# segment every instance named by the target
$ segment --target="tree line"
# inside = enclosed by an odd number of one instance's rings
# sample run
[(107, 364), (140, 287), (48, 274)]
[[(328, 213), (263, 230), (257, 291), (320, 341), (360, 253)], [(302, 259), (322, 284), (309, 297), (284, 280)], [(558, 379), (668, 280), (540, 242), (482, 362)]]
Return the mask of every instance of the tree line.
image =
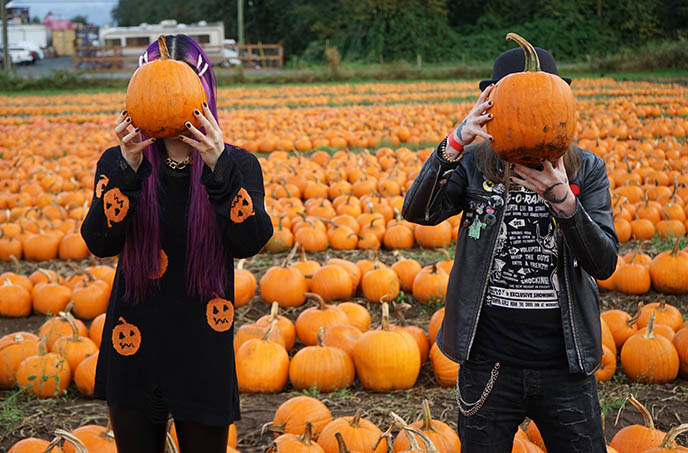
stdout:
[[(688, 0), (580, 0), (575, 2), (559, 0), (383, 0), (244, 0), (244, 31), (247, 42), (283, 43), (287, 60), (323, 62), (326, 43), (337, 48), (346, 61), (375, 62), (407, 61), (442, 62), (446, 63), (492, 61), (496, 55), (514, 46), (504, 40), (506, 33), (512, 31), (520, 34), (535, 45), (550, 50), (559, 61), (581, 61), (591, 56), (604, 56), (654, 41), (681, 40), (688, 38)], [(226, 37), (237, 38), (237, 0), (166, 0), (121, 0), (113, 12), (113, 18), (119, 25), (128, 26), (174, 18), (181, 23), (224, 21)]]

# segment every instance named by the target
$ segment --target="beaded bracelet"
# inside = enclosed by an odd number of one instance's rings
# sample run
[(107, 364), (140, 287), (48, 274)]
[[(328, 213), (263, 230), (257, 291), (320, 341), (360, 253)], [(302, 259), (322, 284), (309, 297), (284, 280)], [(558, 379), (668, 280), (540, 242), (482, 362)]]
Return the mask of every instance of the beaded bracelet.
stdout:
[(457, 155), (453, 157), (448, 156), (446, 152), (447, 143), (449, 139), (448, 137), (444, 139), (440, 145), (439, 154), (442, 159), (449, 162), (456, 162), (462, 159), (463, 155), (462, 148), (464, 147), (460, 147), (458, 155)]

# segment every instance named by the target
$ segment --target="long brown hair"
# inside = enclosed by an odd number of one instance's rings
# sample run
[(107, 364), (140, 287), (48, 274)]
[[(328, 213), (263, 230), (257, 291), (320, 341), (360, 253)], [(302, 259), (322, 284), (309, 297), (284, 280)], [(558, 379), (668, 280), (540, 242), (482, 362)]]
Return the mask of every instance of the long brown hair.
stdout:
[[(511, 172), (507, 162), (499, 158), (488, 142), (484, 140), (471, 145), (471, 149), (474, 154), (475, 162), (476, 166), (486, 178), (498, 182), (502, 182), (508, 189), (510, 185), (510, 180)], [(579, 148), (573, 143), (568, 149), (563, 156), (563, 160), (569, 181), (575, 178), (581, 166), (582, 160)]]

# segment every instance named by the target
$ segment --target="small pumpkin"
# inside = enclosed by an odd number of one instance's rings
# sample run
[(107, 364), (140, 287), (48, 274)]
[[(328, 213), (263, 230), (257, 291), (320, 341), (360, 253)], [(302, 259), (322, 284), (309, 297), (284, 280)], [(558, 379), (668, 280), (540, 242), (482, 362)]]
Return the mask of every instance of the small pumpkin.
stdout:
[(70, 384), (72, 375), (69, 364), (63, 357), (55, 353), (47, 353), (45, 346), (46, 339), (42, 339), (37, 354), (26, 358), (19, 364), (16, 373), (16, 383), (27, 392), (41, 398), (57, 397), (65, 393)]
[(354, 363), (349, 354), (344, 350), (334, 347), (323, 345), (324, 328), (320, 327), (317, 333), (317, 342), (315, 346), (307, 346), (299, 350), (292, 358), (289, 368), (289, 379), (295, 389), (300, 390), (315, 388), (321, 392), (328, 392), (349, 387), (353, 382), (355, 375)]
[(681, 447), (677, 447), (675, 439), (681, 434), (688, 431), (688, 424), (682, 424), (677, 426), (672, 427), (666, 435), (659, 446), (653, 447), (643, 451), (643, 453), (673, 453), (681, 451), (687, 451)]
[(88, 356), (78, 364), (74, 372), (74, 382), (77, 388), (83, 395), (92, 397), (94, 392), (96, 370), (99, 352), (97, 350), (96, 352)]
[(675, 238), (673, 250), (662, 252), (655, 256), (650, 267), (650, 274), (653, 286), (656, 291), (667, 294), (683, 294), (688, 293), (688, 253), (679, 250), (680, 237)]
[(387, 453), (387, 442), (384, 438), (378, 443), (381, 436), (382, 432), (374, 423), (362, 417), (364, 411), (359, 408), (353, 416), (347, 416), (336, 418), (325, 426), (321, 432), (317, 442), (322, 446), (326, 453), (335, 453), (339, 451), (339, 444), (335, 435), (339, 433), (347, 446), (355, 451), (363, 453)]
[(304, 275), (296, 269), (289, 267), (289, 263), (296, 251), (297, 243), (285, 259), (281, 266), (273, 266), (269, 268), (261, 278), (259, 282), (261, 298), (267, 303), (272, 304), (272, 302), (277, 301), (281, 307), (286, 307), (301, 306), (305, 301), (307, 297), (303, 295), (307, 290), (308, 286)]
[(71, 334), (58, 338), (55, 342), (52, 350), (65, 358), (69, 365), (73, 375), (79, 363), (89, 356), (97, 352), (98, 348), (94, 342), (87, 336), (80, 336), (78, 327), (72, 315), (68, 313), (64, 317), (69, 323), (72, 330)]
[(239, 348), (236, 354), (236, 371), (238, 385), (240, 392), (253, 393), (272, 393), (281, 391), (287, 383), (289, 372), (289, 357), (284, 347), (267, 339), (277, 323), (273, 322), (262, 339), (249, 339)]
[(273, 302), (271, 307), (270, 314), (263, 316), (256, 321), (257, 326), (268, 327), (273, 321), (277, 322), (276, 326), (282, 334), (285, 343), (285, 347), (288, 351), (292, 349), (295, 343), (296, 337), (296, 331), (293, 322), (288, 318), (279, 314), (279, 303)]
[(284, 434), (276, 438), (273, 442), (273, 446), (267, 451), (270, 453), (324, 453), (323, 448), (316, 442), (312, 439), (312, 426), (310, 422), (306, 422), (304, 433), (300, 436), (289, 433)]
[(272, 425), (268, 428), (277, 436), (286, 433), (298, 434), (303, 433), (307, 422), (312, 424), (312, 434), (313, 438), (317, 439), (321, 431), (328, 423), (332, 421), (332, 414), (325, 404), (313, 397), (301, 395), (289, 399), (280, 405), (274, 414)]
[(654, 422), (648, 410), (631, 394), (627, 400), (642, 414), (644, 421), (644, 425), (630, 425), (623, 428), (616, 433), (610, 442), (610, 446), (620, 452), (627, 453), (641, 453), (646, 450), (660, 445), (665, 437), (665, 433), (655, 428)]
[(16, 372), (19, 365), (25, 358), (36, 355), (39, 348), (39, 339), (35, 335), (25, 332), (16, 332), (3, 336), (0, 340), (0, 389), (10, 389), (16, 381)]
[(676, 349), (668, 339), (660, 335), (654, 335), (655, 315), (653, 311), (650, 315), (646, 333), (635, 333), (625, 343), (622, 348), (620, 358), (623, 370), (631, 380), (648, 383), (664, 383), (672, 381), (677, 377), (679, 369), (679, 358)]
[[(455, 453), (461, 451), (461, 443), (457, 434), (452, 427), (441, 421), (433, 419), (430, 410), (430, 404), (428, 400), (424, 398), (423, 403), (423, 414), (422, 419), (410, 424), (409, 426), (417, 429), (426, 435), (428, 439), (432, 442), (439, 453)], [(394, 440), (394, 451), (397, 452), (408, 449), (410, 445), (409, 440), (411, 436), (404, 435), (400, 432)]]
[(348, 318), (346, 314), (336, 306), (326, 304), (324, 298), (315, 293), (305, 293), (305, 296), (316, 301), (319, 305), (316, 307), (311, 307), (301, 312), (295, 321), (296, 334), (299, 339), (304, 345), (309, 346), (317, 344), (317, 335), (320, 328), (326, 328), (335, 325), (348, 323)]

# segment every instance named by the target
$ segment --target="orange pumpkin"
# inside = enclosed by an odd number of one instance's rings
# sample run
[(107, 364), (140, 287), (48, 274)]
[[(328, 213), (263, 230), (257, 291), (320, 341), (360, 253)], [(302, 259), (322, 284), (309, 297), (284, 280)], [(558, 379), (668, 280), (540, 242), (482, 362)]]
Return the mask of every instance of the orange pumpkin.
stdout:
[(341, 417), (335, 419), (323, 428), (318, 439), (318, 443), (322, 446), (326, 453), (335, 453), (339, 451), (339, 445), (334, 434), (339, 433), (348, 447), (362, 453), (387, 453), (387, 442), (384, 438), (378, 443), (376, 448), (373, 448), (378, 441), (382, 432), (374, 423), (362, 417), (363, 413), (363, 409), (358, 409), (353, 417), (349, 416)]
[[(408, 425), (419, 430), (423, 433), (430, 439), (439, 453), (453, 453), (460, 452), (461, 448), (461, 443), (457, 434), (452, 427), (441, 421), (432, 419), (429, 402), (426, 398), (423, 402), (423, 415), (422, 419)], [(409, 438), (405, 433), (400, 432), (394, 440), (394, 452), (404, 451), (410, 447)], [(421, 438), (416, 436), (419, 440)]]
[(307, 422), (312, 423), (312, 433), (314, 438), (317, 439), (321, 431), (328, 423), (332, 421), (332, 416), (330, 411), (324, 403), (317, 399), (309, 396), (297, 396), (289, 399), (280, 405), (280, 406), (275, 412), (273, 418), (273, 422), (269, 429), (274, 432), (276, 437), (281, 434), (288, 433), (296, 434), (303, 433)]
[(642, 414), (644, 421), (644, 425), (630, 425), (623, 428), (615, 434), (610, 443), (611, 447), (623, 453), (641, 453), (646, 450), (660, 445), (664, 438), (665, 433), (655, 428), (653, 420), (648, 410), (631, 394), (627, 400)]
[(301, 436), (289, 433), (284, 434), (276, 438), (273, 442), (273, 446), (266, 451), (269, 453), (324, 453), (323, 448), (316, 442), (312, 440), (312, 426), (310, 422), (306, 422), (305, 430)]
[(200, 123), (193, 114), (194, 109), (201, 110), (203, 102), (207, 101), (206, 95), (199, 77), (193, 69), (185, 62), (172, 59), (168, 50), (164, 36), (159, 36), (158, 41), (160, 52), (160, 59), (141, 65), (132, 76), (127, 89), (126, 98), (126, 109), (134, 125), (139, 128), (146, 136), (159, 138), (168, 137), (174, 137), (188, 133), (185, 123), (190, 122), (198, 128)]
[(494, 103), (490, 110), (494, 118), (486, 124), (487, 131), (494, 139), (491, 146), (500, 158), (507, 161), (527, 165), (539, 165), (541, 159), (553, 161), (563, 155), (572, 143), (576, 128), (576, 112), (573, 94), (568, 84), (559, 76), (541, 71), (538, 55), (532, 45), (515, 33), (508, 33), (506, 39), (515, 41), (523, 48), (525, 55), (524, 71), (507, 75), (496, 84), (487, 98)]
[(621, 364), (624, 371), (631, 380), (648, 383), (664, 383), (672, 381), (677, 377), (679, 369), (679, 358), (675, 347), (666, 337), (654, 334), (655, 315), (651, 312), (646, 332), (633, 334), (623, 345), (620, 356)]

